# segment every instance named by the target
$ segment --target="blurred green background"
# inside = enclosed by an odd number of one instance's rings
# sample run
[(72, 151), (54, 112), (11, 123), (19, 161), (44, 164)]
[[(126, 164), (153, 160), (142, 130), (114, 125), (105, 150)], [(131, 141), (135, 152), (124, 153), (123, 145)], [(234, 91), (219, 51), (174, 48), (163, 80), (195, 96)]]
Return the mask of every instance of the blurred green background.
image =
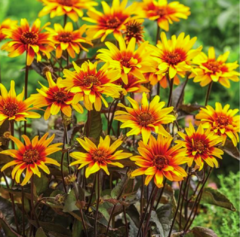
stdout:
[[(195, 47), (203, 44), (203, 51), (207, 52), (209, 47), (214, 46), (216, 50), (217, 55), (221, 54), (226, 51), (230, 51), (228, 62), (238, 61), (239, 57), (239, 0), (180, 0), (182, 4), (189, 6), (191, 10), (191, 14), (187, 20), (183, 20), (170, 26), (170, 30), (167, 36), (184, 32), (192, 37), (197, 36), (197, 40)], [(22, 18), (27, 18), (29, 22), (33, 22), (38, 16), (38, 12), (42, 9), (42, 3), (36, 0), (0, 0), (0, 23), (6, 18), (19, 20)], [(22, 88), (24, 80), (24, 71), (25, 55), (14, 58), (7, 57), (7, 52), (0, 50), (0, 56), (1, 78), (3, 84), (9, 89), (10, 80), (15, 80), (16, 84), (16, 88), (19, 93)], [(231, 83), (231, 88), (228, 89), (214, 82), (210, 97), (209, 104), (214, 106), (215, 102), (220, 102), (224, 105), (228, 103), (233, 108), (239, 108), (239, 83)], [(223, 186), (224, 180), (222, 177), (227, 176), (231, 178), (233, 175), (235, 181), (239, 183), (239, 175), (237, 175), (239, 168), (239, 162), (229, 156), (225, 155), (223, 160), (220, 163), (220, 168), (215, 170), (212, 179), (219, 187)], [(185, 99), (185, 103), (197, 103), (203, 105), (206, 95), (207, 87), (201, 88), (199, 84), (194, 84), (191, 79), (186, 88)], [(155, 22), (147, 20), (144, 22), (145, 28), (145, 39), (151, 43), (155, 42), (157, 26)], [(39, 89), (38, 81), (45, 83), (44, 79), (40, 77), (37, 73), (31, 71), (29, 77), (29, 92), (33, 94), (38, 86)], [(48, 15), (41, 18), (42, 24), (48, 21), (63, 23), (63, 17), (57, 17), (50, 20)], [(161, 99), (167, 101), (168, 89), (165, 90), (161, 89)], [(231, 196), (239, 195), (238, 189), (229, 181), (232, 186), (228, 189), (235, 189)], [(214, 229), (218, 230), (218, 225), (222, 223), (211, 220), (211, 225), (213, 225)], [(197, 219), (196, 222), (202, 224), (202, 223), (209, 224), (209, 219), (205, 220)], [(229, 232), (220, 232), (227, 236), (236, 236)], [(238, 223), (234, 223), (236, 229), (239, 229)], [(220, 174), (220, 181), (216, 176)], [(225, 215), (231, 214), (226, 211)], [(4, 42), (0, 42), (1, 47)], [(215, 215), (213, 210), (211, 215)], [(81, 26), (82, 21), (78, 22)], [(227, 224), (225, 228), (229, 228)], [(106, 1), (109, 3), (112, 1)]]

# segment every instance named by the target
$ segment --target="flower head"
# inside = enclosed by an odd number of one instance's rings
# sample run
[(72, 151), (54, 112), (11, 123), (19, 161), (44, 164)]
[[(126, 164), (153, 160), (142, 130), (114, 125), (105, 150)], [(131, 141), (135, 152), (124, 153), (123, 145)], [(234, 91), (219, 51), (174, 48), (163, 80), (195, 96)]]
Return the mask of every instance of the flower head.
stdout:
[(201, 108), (199, 113), (196, 115), (196, 119), (200, 119), (200, 125), (201, 123), (204, 128), (207, 128), (223, 138), (223, 144), (224, 144), (227, 137), (229, 137), (232, 141), (235, 147), (239, 141), (240, 124), (239, 123), (240, 119), (240, 115), (236, 115), (239, 111), (239, 109), (233, 109), (235, 110), (229, 109), (230, 105), (226, 105), (225, 104), (224, 109), (221, 104), (217, 102), (215, 105), (215, 109), (207, 104), (206, 108)]
[(59, 16), (66, 15), (75, 22), (79, 19), (78, 18), (83, 16), (83, 9), (87, 9), (94, 6), (96, 6), (99, 4), (95, 1), (89, 0), (40, 0), (44, 3), (44, 8), (40, 11), (39, 16), (40, 17), (50, 13), (50, 17), (53, 18), (56, 16)]
[(24, 88), (23, 91), (18, 95), (16, 95), (15, 88), (15, 82), (11, 80), (10, 90), (8, 93), (6, 89), (1, 83), (0, 86), (1, 93), (0, 98), (0, 126), (6, 119), (10, 120), (19, 121), (25, 121), (27, 117), (28, 118), (39, 118), (42, 116), (41, 115), (37, 113), (32, 111), (31, 110), (35, 109), (30, 106), (34, 103), (33, 102), (31, 98), (24, 100)]
[(67, 51), (70, 56), (70, 57), (75, 58), (75, 53), (78, 54), (80, 53), (80, 49), (84, 49), (85, 51), (89, 51), (81, 44), (83, 43), (87, 44), (92, 45), (90, 41), (87, 40), (82, 36), (85, 31), (87, 25), (83, 25), (79, 30), (73, 30), (73, 25), (70, 21), (65, 25), (64, 29), (60, 24), (54, 24), (54, 29), (48, 28), (47, 29), (51, 34), (51, 38), (54, 43), (56, 47), (56, 58), (60, 58), (62, 55), (63, 50), (67, 50)]
[(128, 107), (122, 104), (118, 105), (122, 107), (127, 111), (116, 111), (115, 115), (115, 119), (122, 122), (121, 128), (125, 128), (128, 127), (133, 129), (127, 133), (127, 136), (133, 135), (137, 135), (142, 134), (143, 143), (147, 144), (150, 137), (152, 131), (158, 134), (161, 134), (165, 136), (169, 136), (169, 133), (164, 129), (163, 124), (168, 124), (176, 120), (175, 116), (168, 114), (173, 111), (173, 107), (163, 108), (166, 102), (160, 102), (160, 96), (155, 96), (149, 105), (146, 93), (143, 93), (141, 104), (141, 108), (136, 101), (129, 97), (126, 97), (131, 104), (133, 108)]
[(7, 38), (7, 35), (3, 32), (6, 30), (12, 30), (16, 27), (17, 23), (17, 21), (14, 21), (10, 19), (7, 19), (3, 21), (0, 25), (0, 42), (6, 38)]
[(37, 57), (37, 61), (41, 61), (41, 54), (43, 54), (50, 58), (50, 51), (54, 50), (54, 45), (50, 38), (50, 34), (47, 32), (42, 33), (42, 31), (49, 23), (45, 24), (41, 29), (40, 27), (41, 23), (38, 18), (33, 24), (31, 28), (26, 19), (21, 19), (21, 25), (13, 29), (5, 30), (6, 36), (12, 40), (2, 46), (2, 49), (9, 51), (9, 57), (14, 57), (18, 56), (22, 54), (26, 51), (27, 55), (27, 66), (31, 65), (33, 61), (36, 53)]
[(108, 104), (102, 95), (110, 96), (114, 98), (118, 98), (120, 96), (119, 91), (121, 91), (121, 87), (113, 83), (115, 81), (121, 76), (116, 70), (107, 70), (106, 67), (102, 67), (101, 69), (97, 70), (98, 62), (93, 63), (89, 62), (84, 62), (80, 68), (73, 62), (75, 70), (76, 71), (64, 70), (64, 74), (67, 80), (63, 80), (63, 85), (69, 90), (74, 93), (78, 93), (78, 94), (83, 96), (84, 104), (88, 110), (92, 110), (92, 105), (94, 104), (95, 109), (100, 112), (102, 105), (102, 101), (107, 108)]
[(80, 99), (78, 95), (67, 90), (67, 88), (62, 85), (62, 79), (58, 78), (56, 84), (53, 80), (50, 72), (47, 72), (46, 75), (48, 81), (49, 87), (45, 87), (45, 86), (41, 84), (42, 88), (41, 89), (37, 89), (38, 93), (39, 94), (35, 94), (31, 95), (34, 105), (35, 106), (39, 108), (43, 107), (47, 107), (44, 114), (44, 119), (46, 120), (48, 119), (50, 115), (55, 115), (59, 113), (60, 110), (63, 114), (64, 114), (69, 117), (71, 117), (72, 113), (72, 108), (73, 108), (80, 113), (83, 113), (83, 109), (79, 102)]
[(168, 4), (167, 0), (157, 0), (159, 1), (153, 0), (143, 0), (143, 3), (139, 3), (142, 9), (142, 11), (140, 11), (140, 16), (152, 20), (157, 21), (159, 27), (166, 31), (170, 30), (169, 29), (169, 22), (171, 25), (174, 21), (177, 22), (179, 21), (179, 18), (186, 19), (187, 19), (190, 14), (190, 8), (181, 4), (180, 3), (175, 1)]
[(156, 140), (152, 135), (150, 138), (148, 144), (144, 144), (141, 140), (139, 143), (138, 151), (139, 155), (129, 158), (134, 161), (136, 165), (141, 167), (132, 172), (132, 176), (146, 175), (145, 185), (148, 185), (150, 181), (154, 178), (154, 182), (159, 189), (163, 186), (163, 177), (171, 181), (180, 181), (188, 175), (180, 165), (187, 162), (187, 158), (185, 156), (184, 149), (181, 149), (181, 145), (176, 145), (171, 148), (171, 143), (173, 139), (171, 136), (167, 137), (163, 137), (162, 135), (158, 135), (158, 137)]
[(137, 19), (139, 20), (132, 20), (126, 23), (126, 28), (124, 32), (125, 36), (126, 43), (128, 44), (130, 42), (131, 38), (135, 38), (136, 39), (136, 43), (140, 45), (140, 43), (144, 41), (143, 36), (144, 31), (143, 30), (143, 25), (142, 27), (143, 20)]
[(187, 164), (191, 167), (194, 160), (198, 167), (199, 165), (199, 169), (200, 171), (203, 167), (205, 161), (210, 167), (218, 167), (218, 163), (215, 157), (222, 159), (221, 155), (223, 155), (223, 151), (217, 148), (216, 146), (222, 142), (222, 138), (210, 131), (210, 129), (206, 130), (202, 129), (204, 128), (200, 124), (196, 132), (192, 124), (190, 122), (189, 127), (189, 128), (185, 128), (186, 134), (179, 132), (177, 133), (184, 139), (182, 140), (177, 140), (176, 143), (177, 143), (183, 147), (184, 147), (188, 160)]
[(202, 52), (202, 53), (195, 58), (194, 63), (198, 65), (197, 66), (194, 70), (191, 76), (192, 77), (194, 77), (194, 82), (199, 82), (202, 87), (207, 85), (211, 82), (218, 82), (224, 86), (228, 88), (230, 88), (230, 84), (229, 80), (231, 80), (235, 82), (238, 82), (240, 73), (236, 71), (233, 70), (239, 67), (238, 66), (237, 62), (231, 63), (226, 63), (227, 57), (228, 59), (229, 52), (227, 52), (222, 55), (221, 55), (216, 59), (214, 47), (210, 47), (208, 51), (208, 56)]
[(187, 71), (191, 71), (192, 67), (191, 64), (194, 57), (200, 53), (202, 47), (198, 47), (197, 49), (191, 49), (195, 42), (197, 38), (195, 37), (191, 39), (182, 32), (177, 38), (174, 34), (171, 39), (172, 40), (167, 40), (166, 34), (163, 31), (161, 34), (161, 41), (158, 42), (157, 47), (158, 48), (154, 47), (152, 54), (159, 63), (158, 69), (159, 69), (158, 73), (164, 78), (168, 73), (170, 79), (177, 80), (177, 75), (184, 77)]
[(90, 139), (89, 139), (85, 137), (84, 140), (79, 138), (77, 138), (77, 140), (87, 153), (79, 152), (73, 152), (69, 155), (73, 158), (77, 160), (73, 162), (69, 165), (71, 166), (80, 164), (79, 169), (83, 168), (84, 166), (88, 165), (88, 166), (85, 173), (87, 179), (88, 178), (90, 174), (97, 172), (101, 169), (103, 169), (109, 176), (108, 165), (116, 166), (121, 168), (125, 167), (120, 163), (116, 161), (127, 158), (131, 156), (133, 154), (129, 153), (126, 153), (121, 150), (116, 151), (116, 150), (122, 143), (123, 142), (119, 139), (110, 145), (110, 137), (106, 135), (105, 139), (100, 138), (100, 141), (97, 147)]
[(25, 144), (24, 144), (18, 139), (12, 136), (10, 138), (17, 146), (18, 150), (5, 150), (0, 152), (2, 154), (11, 156), (14, 160), (6, 164), (2, 167), (1, 171), (3, 171), (9, 167), (14, 166), (12, 170), (12, 178), (16, 180), (17, 184), (21, 182), (21, 174), (26, 170), (25, 176), (21, 184), (23, 186), (29, 181), (33, 174), (35, 174), (39, 177), (41, 177), (41, 173), (39, 168), (46, 173), (50, 175), (50, 171), (46, 165), (47, 164), (52, 164), (57, 166), (61, 165), (54, 159), (47, 157), (51, 154), (61, 150), (60, 145), (63, 145), (60, 143), (49, 145), (54, 139), (55, 135), (53, 135), (47, 139), (49, 133), (46, 133), (39, 141), (38, 136), (34, 137), (32, 141), (25, 135), (22, 136), (24, 140)]
[(84, 17), (83, 19), (92, 23), (94, 23), (94, 25), (88, 25), (87, 36), (91, 39), (101, 38), (101, 41), (104, 41), (107, 36), (108, 35), (112, 33), (113, 33), (116, 38), (120, 35), (122, 35), (122, 31), (126, 28), (125, 24), (129, 21), (131, 15), (136, 11), (136, 5), (134, 4), (128, 7), (126, 7), (127, 3), (127, 0), (123, 0), (120, 4), (120, 0), (113, 0), (112, 7), (111, 7), (104, 1), (102, 1), (103, 13), (98, 11), (93, 8), (89, 9), (88, 13), (86, 14), (90, 17)]
[(122, 79), (125, 84), (129, 83), (128, 82), (128, 75), (131, 73), (136, 77), (140, 79), (145, 80), (143, 73), (151, 72), (153, 70), (151, 64), (152, 59), (149, 52), (146, 47), (149, 44), (146, 42), (142, 43), (139, 48), (135, 50), (136, 43), (136, 39), (132, 37), (127, 47), (123, 38), (119, 36), (118, 41), (120, 49), (119, 49), (113, 44), (109, 42), (105, 42), (108, 49), (99, 49), (100, 54), (96, 57), (107, 63), (110, 68), (114, 68), (120, 70)]

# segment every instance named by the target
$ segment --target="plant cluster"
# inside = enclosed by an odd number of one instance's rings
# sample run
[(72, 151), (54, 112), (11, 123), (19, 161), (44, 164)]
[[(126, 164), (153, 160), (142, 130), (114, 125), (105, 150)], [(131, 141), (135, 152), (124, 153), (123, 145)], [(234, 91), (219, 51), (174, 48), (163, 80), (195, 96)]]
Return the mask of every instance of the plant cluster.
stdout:
[[(102, 11), (98, 10), (96, 1), (86, 0), (40, 0), (44, 4), (39, 17), (50, 14), (50, 18), (62, 19), (63, 24), (55, 23), (52, 27), (50, 21), (42, 27), (40, 19), (36, 19), (31, 26), (25, 18), (18, 23), (7, 18), (0, 26), (0, 40), (7, 40), (1, 49), (8, 52), (8, 57), (15, 57), (26, 54), (24, 88), (20, 95), (16, 93), (14, 79), (10, 83), (10, 90), (0, 83), (0, 103), (1, 145), (0, 158), (2, 185), (0, 192), (2, 201), (7, 208), (10, 204), (12, 208), (11, 218), (2, 210), (0, 214), (0, 223), (5, 236), (29, 237), (55, 236), (121, 236), (142, 237), (158, 235), (162, 237), (189, 236), (216, 236), (213, 230), (203, 227), (191, 227), (198, 214), (201, 200), (233, 211), (236, 209), (226, 196), (217, 190), (205, 186), (213, 169), (219, 167), (219, 160), (225, 152), (238, 159), (240, 154), (236, 146), (239, 142), (239, 110), (216, 102), (215, 108), (207, 104), (213, 83), (218, 83), (227, 88), (230, 88), (230, 81), (239, 82), (238, 62), (227, 62), (229, 51), (217, 57), (213, 47), (209, 47), (208, 54), (202, 53), (202, 47), (194, 47), (197, 38), (182, 33), (168, 37), (169, 28), (174, 22), (189, 18), (190, 8), (178, 2), (144, 0), (129, 5), (127, 0), (113, 0), (111, 5), (102, 1)], [(199, 83), (199, 88), (207, 86), (205, 105), (184, 105), (184, 91), (189, 80)], [(31, 138), (28, 128), (32, 120), (42, 119), (50, 121), (48, 131)], [(144, 19), (150, 19), (157, 28), (156, 41), (154, 45), (144, 40)], [(36, 94), (28, 94), (29, 70), (34, 70), (47, 81), (36, 86)], [(196, 112), (195, 120), (191, 121), (188, 127), (182, 125), (181, 119)], [(169, 90), (167, 104), (160, 98), (161, 90)], [(85, 120), (78, 120), (78, 114), (86, 114)], [(175, 196), (172, 183), (180, 190)], [(79, 27), (78, 22), (80, 18), (87, 23)], [(97, 53), (93, 56), (88, 55), (93, 48)]]

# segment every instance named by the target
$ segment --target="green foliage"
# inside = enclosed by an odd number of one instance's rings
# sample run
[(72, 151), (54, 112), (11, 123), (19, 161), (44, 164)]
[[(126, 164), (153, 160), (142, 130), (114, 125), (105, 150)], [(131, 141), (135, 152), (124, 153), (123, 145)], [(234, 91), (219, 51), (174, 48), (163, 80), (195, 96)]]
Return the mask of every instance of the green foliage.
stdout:
[(195, 220), (193, 224), (195, 226), (202, 226), (211, 228), (219, 237), (223, 236), (226, 237), (234, 237), (239, 236), (240, 232), (239, 217), (239, 213), (240, 209), (239, 204), (240, 199), (239, 194), (240, 186), (239, 181), (240, 175), (240, 171), (236, 174), (230, 172), (228, 176), (223, 175), (219, 175), (218, 177), (220, 185), (219, 191), (227, 196), (228, 198), (233, 204), (237, 208), (236, 212), (232, 212), (232, 211), (208, 204), (204, 204), (207, 208), (207, 213), (201, 213)]

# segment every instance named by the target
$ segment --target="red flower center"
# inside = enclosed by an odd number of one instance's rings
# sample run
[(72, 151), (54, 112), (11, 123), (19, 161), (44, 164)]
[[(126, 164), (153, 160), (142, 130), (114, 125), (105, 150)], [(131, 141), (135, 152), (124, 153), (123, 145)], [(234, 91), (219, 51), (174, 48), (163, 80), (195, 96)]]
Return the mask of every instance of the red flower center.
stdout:
[(168, 63), (168, 64), (175, 65), (185, 60), (186, 58), (186, 53), (181, 49), (176, 49), (175, 51), (171, 52), (165, 52), (163, 56), (162, 60)]
[(73, 1), (71, 0), (57, 0), (58, 3), (64, 6), (72, 6), (73, 5)]
[(209, 60), (209, 61), (203, 64), (203, 65), (209, 69), (210, 70), (214, 72), (214, 73), (220, 71), (221, 67), (221, 64), (223, 63), (219, 62), (218, 62), (214, 60)]
[(228, 115), (227, 117), (225, 114), (218, 114), (217, 119), (218, 124), (221, 125), (225, 126), (228, 125), (229, 121)]
[(160, 16), (158, 17), (162, 17), (166, 15), (167, 15), (167, 9), (165, 8), (160, 8), (156, 10), (156, 15)]
[(138, 22), (133, 20), (133, 21), (127, 23), (126, 26), (126, 36), (128, 40), (129, 42), (130, 40), (130, 39), (134, 37), (138, 41), (142, 40), (143, 29), (142, 24)]
[(28, 44), (36, 44), (38, 41), (38, 34), (34, 32), (25, 32), (21, 35), (21, 39), (23, 43)]
[(100, 162), (107, 160), (106, 159), (106, 155), (104, 150), (98, 149), (96, 150), (92, 153), (92, 156), (93, 160)]
[(201, 140), (197, 140), (193, 142), (195, 143), (194, 144), (195, 150), (201, 153), (204, 151), (205, 151), (205, 145)]
[(114, 29), (119, 27), (121, 24), (121, 22), (118, 17), (113, 17), (111, 18), (107, 20), (106, 19), (106, 24), (108, 28), (114, 28)]
[(169, 161), (166, 156), (160, 155), (155, 155), (154, 158), (153, 162), (156, 167), (161, 170), (162, 169), (166, 166), (169, 165)]
[(100, 83), (98, 77), (97, 77), (93, 75), (87, 75), (89, 76), (85, 76), (83, 79), (83, 83), (85, 85), (83, 86), (90, 87), (94, 85), (99, 85)]
[(137, 118), (138, 122), (141, 126), (145, 126), (152, 123), (154, 121), (154, 117), (148, 112), (141, 112), (138, 116)]
[(60, 34), (59, 32), (58, 39), (60, 42), (71, 42), (73, 38), (72, 33), (70, 32), (61, 32)]
[(68, 99), (68, 95), (67, 92), (61, 91), (57, 91), (59, 92), (56, 92), (53, 94), (54, 100), (58, 102), (59, 103), (63, 102)]
[(39, 160), (40, 156), (39, 157), (39, 152), (35, 149), (29, 149), (25, 151), (23, 155), (23, 161), (27, 163), (33, 163)]
[(4, 114), (8, 116), (9, 117), (11, 117), (17, 114), (19, 110), (18, 104), (11, 102), (7, 102), (9, 103), (4, 104), (3, 108), (4, 112)]

